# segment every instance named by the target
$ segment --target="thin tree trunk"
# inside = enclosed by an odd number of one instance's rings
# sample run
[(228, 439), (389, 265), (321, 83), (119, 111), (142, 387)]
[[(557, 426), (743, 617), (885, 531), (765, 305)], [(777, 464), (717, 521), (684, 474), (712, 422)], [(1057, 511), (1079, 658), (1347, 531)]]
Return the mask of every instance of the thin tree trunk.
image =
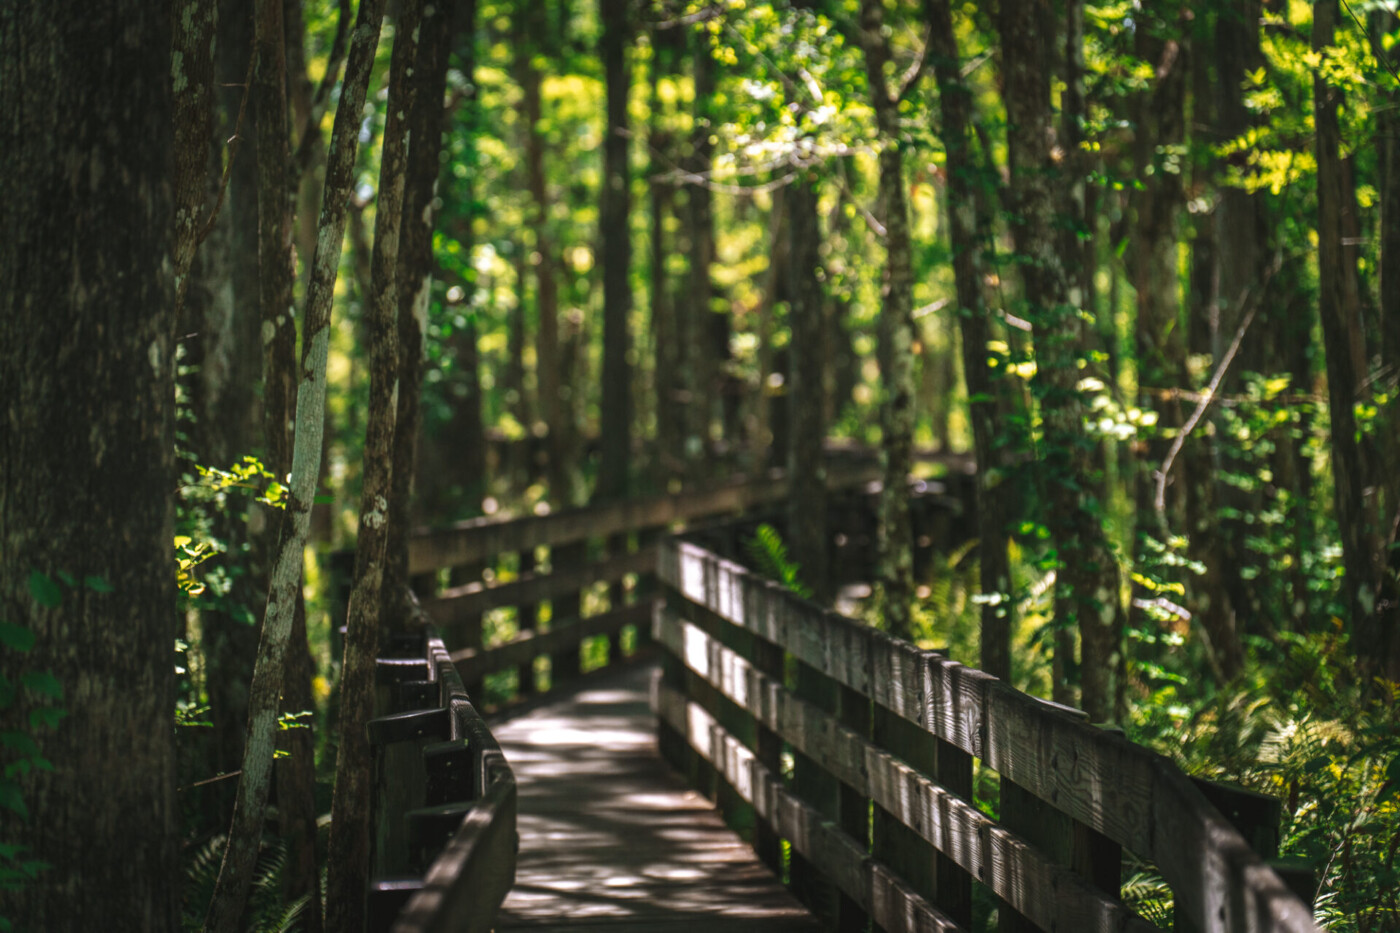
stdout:
[(364, 470), (356, 548), (355, 583), (349, 598), (340, 701), (339, 744), (328, 855), (327, 924), (331, 930), (359, 930), (364, 924), (365, 888), (369, 870), (370, 752), (365, 726), (374, 713), (374, 671), (382, 624), (382, 589), (388, 534), (398, 382), (398, 341), (397, 332), (399, 251), (408, 158), (408, 116), (413, 110), (417, 83), (411, 79), (416, 61), (423, 0), (405, 0), (400, 4), (391, 60), (388, 112), (383, 141), (374, 236), (368, 327), (371, 372), (369, 410), (364, 449)]
[(693, 178), (687, 189), (687, 225), (689, 237), (689, 267), (680, 325), (682, 346), (681, 369), (687, 472), (692, 481), (711, 469), (709, 457), (717, 365), (711, 322), (712, 270), (714, 247), (712, 196), (708, 184), (713, 148), (709, 141), (711, 109), (715, 76), (707, 35), (692, 34), (695, 47), (692, 52), (694, 89), (692, 130), (686, 168)]
[(207, 176), (212, 124), (215, 59), (214, 48), (217, 26), (218, 0), (177, 0), (172, 4), (173, 42), (171, 73), (175, 107), (174, 132), (176, 214), (174, 251), (177, 320), (182, 320), (191, 267), (196, 251), (208, 225)]
[(324, 423), (326, 366), (332, 301), (344, 229), (346, 204), (351, 190), (361, 115), (379, 34), (383, 0), (362, 0), (332, 136), (316, 251), (308, 290), (292, 472), (287, 508), (291, 532), (285, 536), (272, 576), (249, 702), (249, 723), (242, 771), (228, 845), (204, 928), (216, 933), (237, 931), (255, 863), (265, 814), (283, 675), (283, 662), (300, 588), (303, 553), (320, 465)]
[(827, 571), (826, 508), (826, 473), (823, 455), (824, 367), (825, 355), (822, 312), (823, 294), (817, 275), (821, 233), (817, 214), (818, 184), (809, 170), (799, 169), (799, 177), (787, 189), (792, 285), (789, 310), (791, 363), (787, 395), (788, 440), (787, 471), (789, 482), (787, 517), (791, 551), (800, 568), (799, 578), (809, 586), (819, 602), (834, 596)]
[[(178, 628), (172, 567), (176, 318), (172, 274), (174, 216), (170, 7), (121, 0), (111, 3), (10, 4), (0, 16), (0, 142), (6, 169), (0, 177), (0, 217), (6, 241), (0, 252), (0, 595), (0, 619), (31, 634), (33, 646), (21, 653), (6, 634), (4, 674), (18, 694), (0, 719), (0, 731), (33, 738), (51, 768), (18, 773), (13, 745), (5, 760), (29, 816), (21, 820), (8, 793), (4, 843), (23, 847), (18, 858), (48, 863), (36, 880), (6, 887), (4, 913), (21, 930), (178, 930), (178, 817), (171, 713), (176, 699), (171, 650)], [(66, 711), (52, 732), (32, 721), (44, 707)]]
[(911, 239), (907, 205), (905, 201), (898, 107), (901, 88), (890, 90), (883, 73), (891, 57), (882, 0), (862, 0), (860, 37), (869, 87), (879, 132), (879, 195), (883, 216), (887, 262), (879, 322), (883, 393), (881, 404), (883, 486), (879, 504), (877, 581), (881, 589), (881, 606), (888, 631), (901, 638), (912, 638), (913, 546), (908, 497), (908, 478), (912, 465), (914, 401)]
[(527, 184), (531, 200), (529, 223), (534, 233), (534, 254), (530, 259), (535, 268), (537, 317), (536, 373), (540, 415), (548, 430), (548, 470), (551, 501), (562, 505), (571, 498), (572, 468), (566, 461), (569, 440), (561, 394), (558, 284), (556, 278), (556, 260), (550, 234), (549, 205), (544, 159), (544, 141), (541, 127), (542, 115), (541, 73), (533, 60), (546, 29), (544, 4), (524, 4), (516, 13), (516, 76), (522, 90), (525, 125), (525, 160)]
[(667, 265), (674, 246), (666, 228), (668, 218), (674, 215), (675, 183), (664, 175), (674, 169), (674, 135), (669, 124), (672, 109), (667, 107), (660, 89), (663, 82), (674, 82), (675, 64), (681, 50), (681, 34), (676, 28), (658, 29), (652, 31), (651, 93), (648, 138), (651, 155), (649, 187), (651, 216), (650, 277), (651, 322), (655, 347), (654, 380), (657, 431), (656, 448), (658, 485), (664, 490), (684, 476), (685, 452), (684, 408), (679, 402), (683, 388), (679, 380), (681, 358), (684, 351), (678, 330), (677, 309)]
[[(1345, 572), (1342, 582), (1343, 600), (1354, 629), (1358, 661), (1365, 672), (1378, 670), (1374, 650), (1382, 645), (1376, 610), (1382, 556), (1371, 503), (1368, 499), (1369, 477), (1358, 433), (1354, 410), (1363, 373), (1357, 372), (1351, 338), (1352, 325), (1359, 311), (1344, 280), (1355, 271), (1344, 267), (1342, 220), (1343, 201), (1338, 110), (1340, 92), (1319, 75), (1314, 78), (1314, 108), (1317, 166), (1319, 307), (1324, 341), (1330, 412), (1335, 512), (1342, 545)], [(1320, 51), (1333, 45), (1338, 0), (1318, 0), (1314, 4), (1312, 48)]]
[(938, 85), (943, 144), (946, 152), (948, 217), (963, 360), (977, 468), (976, 495), (980, 585), (982, 591), (980, 668), (1006, 681), (1012, 674), (1011, 642), (1012, 606), (1009, 558), (1007, 549), (1005, 492), (998, 487), (1005, 478), (1003, 452), (997, 448), (998, 391), (987, 363), (990, 312), (984, 299), (982, 252), (990, 242), (991, 222), (973, 188), (987, 183), (982, 169), (974, 160), (972, 150), (972, 97), (961, 73), (961, 60), (947, 0), (926, 0), (935, 77)]
[(604, 142), (604, 171), (599, 220), (601, 238), (604, 317), (601, 422), (601, 458), (595, 496), (600, 501), (625, 497), (630, 489), (632, 408), (630, 367), (628, 362), (631, 301), (629, 275), (631, 261), (629, 139), (627, 106), (631, 81), (626, 51), (630, 36), (628, 21), (629, 0), (601, 0), (599, 13), (602, 25), (599, 53), (605, 70), (606, 96), (606, 132)]

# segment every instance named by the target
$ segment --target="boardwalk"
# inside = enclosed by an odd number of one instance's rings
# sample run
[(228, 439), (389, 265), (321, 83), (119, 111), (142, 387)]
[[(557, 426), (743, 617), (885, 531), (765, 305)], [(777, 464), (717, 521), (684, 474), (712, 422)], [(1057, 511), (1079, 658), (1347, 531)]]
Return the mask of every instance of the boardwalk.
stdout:
[(705, 797), (687, 789), (655, 753), (656, 724), (647, 702), (652, 667), (635, 666), (496, 726), (494, 731), (520, 783), (518, 882), (502, 908), (496, 929), (546, 933), (564, 929), (613, 933), (760, 933), (815, 933), (819, 926), (756, 859), (751, 849), (726, 828)]

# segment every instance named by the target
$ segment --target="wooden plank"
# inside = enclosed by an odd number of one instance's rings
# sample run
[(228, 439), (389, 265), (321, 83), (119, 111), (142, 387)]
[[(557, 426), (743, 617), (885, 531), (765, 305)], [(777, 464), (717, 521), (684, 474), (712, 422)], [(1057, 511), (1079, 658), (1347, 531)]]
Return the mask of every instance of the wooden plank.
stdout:
[(697, 752), (708, 759), (735, 789), (755, 806), (755, 810), (799, 851), (857, 902), (881, 928), (892, 933), (915, 931), (922, 933), (959, 933), (963, 930), (886, 869), (867, 856), (865, 849), (785, 788), (781, 780), (759, 762), (753, 752), (726, 731), (708, 712), (662, 683), (657, 692), (658, 714), (685, 737)]
[(647, 625), (652, 615), (652, 607), (645, 604), (635, 604), (595, 615), (571, 623), (561, 619), (561, 626), (544, 633), (522, 632), (509, 642), (483, 649), (464, 649), (453, 653), (451, 657), (464, 680), (479, 679), (490, 673), (531, 664), (536, 657), (577, 645), (586, 637), (614, 634), (629, 624)]
[(783, 689), (780, 683), (754, 668), (745, 659), (708, 638), (703, 631), (664, 612), (658, 618), (657, 639), (690, 668), (810, 757), (819, 759), (831, 773), (870, 796), (882, 808), (1043, 928), (1137, 931), (1148, 933), (1154, 928), (1117, 901), (1096, 890), (1066, 868), (1054, 864), (1032, 846), (914, 768)]
[(551, 573), (531, 573), (511, 582), (498, 584), (474, 583), (444, 591), (437, 597), (424, 601), (423, 608), (435, 622), (449, 634), (460, 624), (483, 612), (502, 607), (533, 604), (546, 599), (555, 599), (596, 583), (618, 581), (626, 574), (650, 571), (655, 566), (656, 554), (649, 550), (641, 550), (567, 568), (557, 568)]
[(726, 828), (710, 803), (692, 790), (654, 753), (656, 720), (648, 703), (654, 666), (634, 665), (614, 673), (589, 676), (583, 689), (540, 705), (497, 726), (496, 736), (513, 765), (519, 784), (521, 849), (517, 865), (517, 883), (497, 919), (497, 931), (550, 929), (567, 924), (571, 930), (625, 931), (672, 930), (680, 933), (720, 930), (820, 933), (820, 928), (736, 834)]

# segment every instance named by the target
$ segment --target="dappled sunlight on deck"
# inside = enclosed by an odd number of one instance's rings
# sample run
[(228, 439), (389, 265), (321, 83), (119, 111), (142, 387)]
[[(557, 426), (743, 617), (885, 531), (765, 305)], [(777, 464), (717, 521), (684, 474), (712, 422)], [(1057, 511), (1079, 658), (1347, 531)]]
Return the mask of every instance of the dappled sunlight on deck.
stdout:
[(600, 929), (639, 931), (680, 924), (697, 933), (712, 924), (727, 931), (768, 930), (796, 933), (819, 928), (735, 834), (727, 829), (709, 801), (683, 784), (656, 755), (656, 724), (647, 702), (651, 669), (640, 666), (501, 724), (494, 730), (520, 783), (518, 830), (521, 841), (515, 887), (502, 908), (497, 928), (542, 931), (567, 923), (601, 924)]

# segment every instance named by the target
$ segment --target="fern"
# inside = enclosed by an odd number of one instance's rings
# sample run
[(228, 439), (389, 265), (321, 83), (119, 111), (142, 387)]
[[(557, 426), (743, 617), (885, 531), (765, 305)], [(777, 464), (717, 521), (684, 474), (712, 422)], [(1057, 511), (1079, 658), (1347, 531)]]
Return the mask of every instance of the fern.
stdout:
[[(285, 874), (288, 856), (285, 843), (278, 841), (265, 846), (260, 856), (245, 914), (249, 933), (289, 933), (299, 927), (300, 918), (308, 903), (308, 898), (304, 896), (288, 904), (283, 901)], [(182, 926), (193, 933), (202, 929), (206, 909), (211, 899), (221, 864), (227, 836), (219, 835), (209, 839), (190, 854), (186, 864)]]
[(776, 581), (789, 591), (803, 598), (810, 598), (813, 592), (800, 579), (801, 566), (789, 558), (787, 547), (776, 529), (764, 522), (758, 526), (753, 537), (745, 541), (745, 548), (759, 573)]

